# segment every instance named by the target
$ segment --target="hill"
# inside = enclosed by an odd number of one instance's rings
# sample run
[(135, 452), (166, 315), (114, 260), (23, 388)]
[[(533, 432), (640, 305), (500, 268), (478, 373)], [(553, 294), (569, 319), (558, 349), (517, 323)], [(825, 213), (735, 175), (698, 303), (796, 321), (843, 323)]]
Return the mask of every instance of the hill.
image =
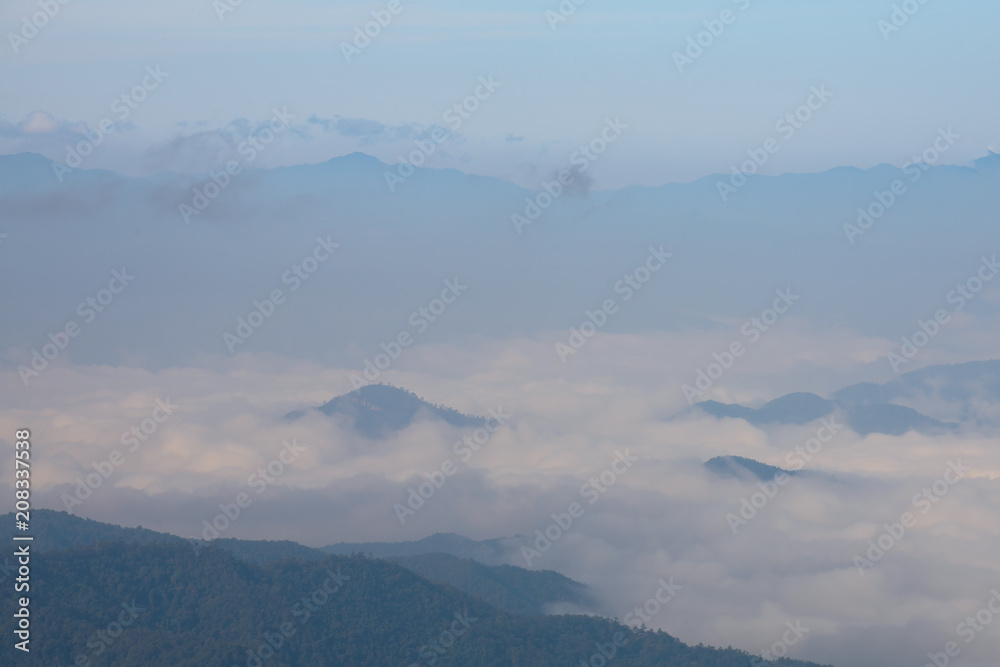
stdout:
[[(476, 553), (474, 546), (486, 544), (455, 535), (430, 537), (420, 542), (401, 543), (391, 560), (433, 582), (454, 587), (495, 607), (515, 613), (542, 614), (557, 604), (568, 604), (592, 610), (596, 604), (587, 586), (552, 571), (534, 571), (507, 565), (489, 565), (446, 553), (433, 553), (433, 548), (460, 544), (473, 545), (472, 549), (458, 549), (459, 553)], [(39, 553), (85, 546), (103, 542), (146, 544), (155, 543), (177, 544), (189, 542), (177, 536), (141, 528), (126, 528), (74, 516), (65, 512), (41, 509), (33, 511), (33, 549)], [(204, 544), (228, 552), (238, 559), (258, 564), (288, 559), (318, 561), (326, 558), (328, 552), (288, 541), (221, 538)], [(329, 547), (329, 552), (341, 555), (372, 554), (381, 557), (394, 550), (377, 546), (372, 549), (357, 548), (364, 545), (350, 545), (343, 548)], [(0, 522), (9, 527), (14, 525), (13, 514), (0, 516)], [(8, 527), (8, 540), (15, 534)]]
[(514, 613), (530, 615), (540, 615), (548, 613), (558, 604), (568, 604), (581, 609), (593, 609), (596, 603), (587, 586), (553, 571), (532, 571), (509, 565), (487, 566), (470, 559), (463, 559), (448, 554), (430, 553), (415, 556), (397, 557), (389, 559), (433, 582), (454, 586), (465, 593), (483, 600), (495, 607)]
[(391, 558), (413, 556), (429, 553), (442, 553), (466, 559), (471, 559), (487, 565), (500, 565), (510, 563), (512, 553), (519, 559), (519, 551), (522, 541), (516, 537), (478, 541), (452, 533), (437, 533), (420, 540), (403, 542), (353, 543), (338, 543), (321, 548), (324, 552), (342, 555), (349, 555), (360, 552), (373, 554), (377, 557)]
[[(74, 342), (72, 359), (79, 364), (118, 364), (121, 349), (129, 349), (150, 368), (187, 364), (200, 353), (229, 354), (220, 332), (233, 332), (250, 304), (279, 288), (289, 291), (281, 276), (310, 253), (318, 237), (342, 245), (296, 293), (295, 306), (268, 320), (267, 332), (239, 344), (238, 350), (313, 359), (358, 370), (383, 351), (379, 344), (404, 331), (420, 344), (449, 342), (480, 335), (501, 339), (563, 329), (621, 267), (632, 267), (652, 239), (672, 239), (686, 248), (671, 261), (672, 272), (703, 277), (710, 260), (714, 277), (682, 286), (668, 281), (644, 294), (648, 305), (608, 324), (608, 331), (703, 331), (743, 314), (793, 275), (798, 291), (811, 296), (795, 306), (795, 315), (818, 326), (833, 321), (860, 334), (898, 340), (901, 323), (912, 320), (912, 305), (898, 298), (898, 285), (934, 291), (975, 269), (969, 263), (994, 245), (1000, 173), (994, 156), (968, 168), (934, 164), (892, 213), (907, 223), (880, 225), (851, 244), (843, 227), (856, 219), (858, 204), (906, 173), (887, 164), (865, 169), (838, 168), (819, 174), (752, 175), (738, 197), (723, 203), (714, 176), (692, 182), (559, 197), (544, 213), (545, 222), (517, 232), (509, 217), (539, 193), (495, 179), (419, 167), (405, 186), (387, 198), (386, 166), (367, 156), (351, 155), (316, 164), (249, 170), (188, 225), (177, 207), (209, 179), (162, 173), (144, 179), (79, 168), (58, 182), (51, 162), (36, 154), (0, 155), (0, 198), (7, 212), (3, 230), (21, 248), (44, 248), (49, 261), (40, 265), (30, 253), (7, 253), (0, 267), (0, 284), (31, 284), (34, 290), (9, 290), (0, 336), (10, 350), (31, 351), (52, 315), (38, 304), (78, 304), (81, 286), (129, 257), (149, 293), (125, 310), (111, 309)], [(458, 277), (472, 292), (447, 308), (448, 326), (411, 325), (409, 316), (432, 301), (448, 280)], [(858, 308), (857, 294), (865, 294), (879, 308)], [(31, 355), (10, 352), (8, 362), (20, 365)], [(899, 248), (899, 253), (877, 253), (882, 246)], [(914, 262), (913, 257), (935, 257), (935, 262)]]
[(986, 406), (1000, 402), (1000, 360), (991, 360), (953, 365), (936, 365), (903, 374), (894, 380), (883, 384), (867, 382), (854, 384), (834, 392), (829, 400), (812, 393), (798, 392), (781, 396), (757, 408), (709, 400), (695, 404), (697, 409), (718, 418), (742, 419), (754, 425), (785, 424), (805, 424), (830, 415), (836, 415), (858, 434), (864, 436), (871, 434), (901, 435), (911, 431), (927, 434), (939, 434), (959, 430), (959, 423), (939, 420), (926, 415), (905, 403), (940, 406), (956, 418), (978, 427), (995, 428), (1000, 425)]
[[(481, 417), (466, 415), (446, 406), (432, 404), (404, 389), (385, 384), (374, 384), (361, 387), (347, 394), (341, 395), (314, 409), (328, 416), (345, 415), (351, 419), (355, 430), (367, 437), (376, 438), (405, 428), (421, 415), (440, 420), (457, 427), (468, 428), (483, 426), (487, 420)], [(302, 410), (289, 413), (286, 418), (294, 420), (304, 416), (307, 412)]]
[(777, 475), (782, 474), (791, 476), (798, 474), (798, 471), (789, 471), (748, 458), (736, 456), (718, 456), (705, 462), (705, 467), (721, 477), (728, 477), (740, 479), (754, 479), (762, 481), (772, 481)]
[[(602, 646), (614, 648), (616, 664), (644, 667), (751, 667), (756, 659), (742, 651), (686, 645), (664, 632), (635, 631), (608, 619), (586, 616), (527, 617), (500, 611), (453, 588), (432, 583), (395, 563), (363, 557), (327, 556), (320, 561), (290, 560), (259, 564), (239, 560), (226, 551), (211, 545), (197, 554), (188, 543), (103, 543), (46, 553), (32, 561), (32, 645), (30, 654), (18, 654), (9, 640), (0, 649), (2, 663), (51, 667), (74, 664), (156, 667), (186, 665), (266, 665), (280, 667), (350, 665), (354, 667), (424, 664), (447, 666), (574, 666), (589, 659)], [(0, 612), (10, 619), (16, 606), (12, 595), (0, 599)], [(808, 663), (784, 661), (781, 667), (807, 667)]]

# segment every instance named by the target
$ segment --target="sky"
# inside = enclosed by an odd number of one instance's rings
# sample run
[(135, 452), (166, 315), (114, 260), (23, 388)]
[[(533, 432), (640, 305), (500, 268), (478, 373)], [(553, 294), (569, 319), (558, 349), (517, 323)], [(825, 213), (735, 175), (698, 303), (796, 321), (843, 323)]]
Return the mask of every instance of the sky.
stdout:
[[(243, 2), (234, 5), (198, 0), (144, 6), (119, 0), (69, 1), (29, 40), (18, 40), (26, 18), (40, 11), (37, 2), (14, 0), (0, 9), (5, 44), (0, 52), (0, 153), (35, 151), (64, 162), (74, 135), (109, 118), (118, 124), (89, 165), (142, 175), (164, 170), (206, 172), (222, 138), (241, 125), (265, 122), (277, 106), (295, 116), (298, 126), (260, 160), (260, 166), (315, 163), (359, 150), (395, 164), (437, 125), (449, 129), (449, 136), (430, 156), (426, 165), (494, 176), (530, 187), (569, 163), (575, 150), (595, 139), (609, 118), (628, 126), (592, 171), (597, 189), (688, 181), (729, 170), (776, 133), (777, 121), (806, 102), (814, 85), (832, 95), (762, 168), (762, 173), (813, 172), (840, 166), (899, 165), (931, 139), (938, 127), (954, 125), (964, 139), (946, 161), (962, 165), (1000, 147), (995, 123), (1000, 93), (981, 76), (1000, 66), (1000, 53), (993, 47), (1000, 6), (971, 0), (913, 2), (913, 16), (899, 14), (892, 30), (894, 3), (859, 1), (803, 3), (789, 1), (641, 2), (530, 2), (399, 2), (393, 15), (387, 3)], [(111, 105), (142, 82), (149, 66), (166, 74), (123, 121)], [(475, 93), (481, 76), (497, 84), (458, 127), (444, 119), (447, 111)], [(374, 13), (387, 23), (364, 48), (344, 52)], [(685, 54), (700, 34), (705, 47), (678, 67), (677, 53)]]

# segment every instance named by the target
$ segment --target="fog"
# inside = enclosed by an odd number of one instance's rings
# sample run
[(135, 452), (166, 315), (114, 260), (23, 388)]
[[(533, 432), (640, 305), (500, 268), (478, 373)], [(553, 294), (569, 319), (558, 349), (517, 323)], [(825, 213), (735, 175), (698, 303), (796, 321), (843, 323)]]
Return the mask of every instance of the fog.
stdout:
[[(760, 429), (740, 420), (718, 420), (690, 408), (680, 388), (733, 334), (722, 327), (714, 336), (674, 334), (598, 334), (563, 365), (553, 347), (564, 331), (538, 337), (415, 346), (379, 379), (470, 414), (503, 414), (505, 422), (476, 453), (461, 455), (454, 447), (468, 432), (425, 417), (383, 439), (363, 439), (345, 418), (312, 413), (293, 422), (282, 416), (350, 391), (352, 369), (269, 355), (218, 356), (202, 368), (181, 367), (152, 371), (133, 366), (58, 366), (36, 379), (45, 394), (25, 392), (16, 371), (3, 372), (1, 432), (33, 428), (37, 504), (94, 519), (170, 532), (185, 537), (216, 537), (204, 527), (243, 491), (252, 500), (219, 536), (252, 539), (290, 539), (312, 546), (343, 542), (411, 540), (446, 531), (481, 539), (518, 535), (533, 552), (511, 551), (510, 564), (557, 570), (596, 589), (602, 603), (591, 611), (626, 617), (656, 595), (661, 579), (681, 587), (646, 623), (692, 643), (728, 644), (754, 652), (770, 651), (792, 623), (804, 636), (787, 650), (794, 657), (861, 667), (916, 665), (951, 639), (960, 642), (964, 664), (985, 666), (1000, 646), (989, 626), (967, 645), (955, 630), (966, 617), (985, 606), (1000, 581), (995, 555), (1000, 539), (995, 513), (1000, 491), (1000, 459), (993, 429), (969, 422), (950, 435), (859, 436), (836, 420), (801, 473), (780, 486), (715, 476), (701, 464), (715, 455), (739, 455), (789, 469), (789, 453), (816, 437), (822, 422)], [(795, 324), (766, 336), (705, 397), (754, 403), (799, 389), (824, 394), (875, 373), (872, 366), (891, 343), (838, 330), (810, 332)], [(858, 566), (854, 558), (870, 559), (869, 546), (908, 511), (914, 520), (871, 566)], [(414, 490), (448, 462), (455, 469), (414, 512), (399, 513)], [(915, 406), (937, 419), (956, 415), (956, 405), (927, 395)], [(77, 481), (102, 469), (111, 473), (88, 496)], [(578, 515), (565, 530), (549, 528), (575, 501)], [(122, 440), (134, 426), (145, 440)], [(772, 494), (752, 515), (741, 502), (759, 503)], [(983, 414), (997, 414), (993, 404), (979, 406)], [(558, 539), (537, 541), (547, 528)], [(118, 449), (121, 465), (107, 464)], [(913, 499), (929, 488), (933, 499)]]

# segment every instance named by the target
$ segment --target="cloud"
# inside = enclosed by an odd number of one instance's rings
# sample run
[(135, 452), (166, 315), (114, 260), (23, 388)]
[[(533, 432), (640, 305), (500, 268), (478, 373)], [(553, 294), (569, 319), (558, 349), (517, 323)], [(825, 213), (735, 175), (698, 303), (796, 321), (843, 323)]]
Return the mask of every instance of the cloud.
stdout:
[(335, 131), (346, 137), (368, 137), (379, 136), (385, 133), (388, 128), (380, 122), (366, 119), (353, 119), (345, 118), (325, 119), (314, 115), (307, 119), (309, 123), (320, 125), (326, 131)]
[(52, 115), (42, 111), (34, 111), (19, 124), (19, 128), (23, 134), (52, 134), (59, 130), (60, 125)]
[(313, 114), (307, 122), (322, 127), (325, 132), (335, 132), (344, 138), (359, 139), (362, 146), (378, 143), (422, 141), (430, 140), (433, 133), (445, 136), (445, 141), (456, 142), (461, 141), (461, 135), (438, 125), (426, 126), (414, 123), (405, 123), (393, 126), (389, 126), (375, 120), (335, 116), (331, 118), (323, 118)]
[(239, 123), (234, 122), (221, 129), (200, 131), (189, 134), (176, 135), (161, 145), (150, 150), (147, 157), (147, 166), (157, 169), (172, 168), (187, 171), (182, 165), (215, 165), (226, 161), (235, 155), (237, 146), (246, 136), (245, 131), (241, 131)]
[(29, 150), (32, 145), (49, 145), (53, 140), (72, 141), (78, 141), (87, 129), (86, 123), (78, 121), (59, 120), (49, 113), (42, 110), (35, 110), (30, 113), (22, 120), (14, 124), (0, 117), (0, 137), (22, 141), (22, 147)]
[[(117, 141), (117, 134), (136, 129), (131, 121), (115, 123), (107, 134), (92, 127), (83, 121), (72, 121), (58, 118), (43, 110), (34, 110), (15, 124), (0, 117), (0, 144), (5, 152), (32, 152), (39, 153), (59, 162), (65, 162), (72, 148), (76, 149), (82, 142), (98, 146), (98, 153), (105, 151), (106, 145)], [(96, 143), (92, 137), (101, 136)]]
[[(268, 137), (270, 132), (279, 144), (299, 140), (308, 140), (310, 136), (306, 127), (294, 120), (276, 132), (272, 132), (271, 122), (277, 115), (273, 113), (270, 117), (252, 122), (245, 118), (237, 118), (220, 127), (213, 128), (206, 122), (178, 124), (182, 131), (163, 143), (148, 150), (145, 155), (145, 168), (152, 170), (173, 170), (185, 173), (202, 173), (225, 164), (228, 160), (248, 161), (246, 152), (240, 154), (240, 147), (253, 138)], [(265, 147), (259, 150), (255, 148), (253, 152), (254, 156), (278, 151), (265, 141)], [(188, 126), (207, 127), (193, 132), (187, 131)]]
[[(416, 346), (382, 378), (430, 399), (477, 415), (501, 406), (513, 419), (467, 462), (452, 450), (462, 431), (424, 420), (381, 441), (355, 435), (346, 421), (314, 415), (289, 424), (281, 415), (350, 390), (349, 370), (294, 360), (244, 354), (203, 368), (176, 368), (155, 372), (133, 368), (60, 366), (50, 369), (45, 393), (25, 392), (14, 371), (0, 372), (0, 434), (29, 424), (40, 443), (34, 478), (39, 505), (63, 509), (62, 496), (115, 449), (125, 452), (122, 436), (151, 416), (157, 400), (167, 398), (179, 406), (78, 509), (82, 516), (192, 535), (248, 485), (248, 477), (277, 456), (287, 439), (305, 447), (224, 536), (297, 540), (315, 546), (342, 541), (399, 541), (446, 531), (482, 538), (536, 534), (577, 501), (585, 513), (531, 565), (560, 571), (599, 589), (609, 612), (623, 616), (655, 595), (659, 579), (671, 577), (684, 588), (649, 624), (689, 641), (735, 646), (759, 653), (781, 639), (786, 622), (799, 620), (810, 630), (791, 655), (855, 667), (891, 667), (915, 664), (953, 638), (956, 625), (983, 605), (1000, 579), (995, 554), (1000, 542), (994, 511), (1000, 489), (1000, 458), (993, 433), (972, 429), (961, 435), (860, 436), (844, 430), (808, 466), (821, 475), (799, 477), (783, 488), (734, 536), (725, 515), (740, 511), (741, 499), (763, 492), (755, 483), (714, 477), (701, 464), (713, 455), (736, 454), (783, 466), (785, 454), (811, 437), (816, 425), (757, 428), (739, 420), (718, 420), (687, 412), (679, 387), (715, 334), (597, 335), (567, 366), (559, 366), (548, 340), (514, 339)], [(769, 399), (790, 388), (837, 387), (843, 374), (862, 374), (872, 341), (839, 330), (808, 335), (790, 330), (759, 348), (724, 380), (725, 393)], [(459, 470), (402, 526), (392, 507), (450, 458)], [(907, 510), (918, 522), (862, 577), (852, 560)], [(957, 458), (973, 471), (923, 513), (912, 504)], [(615, 479), (592, 505), (580, 488), (610, 468), (618, 451), (627, 450), (642, 461)], [(1000, 635), (984, 633), (962, 654), (971, 666), (1000, 652)], [(4, 460), (0, 479), (12, 479), (10, 460)], [(931, 398), (922, 397), (925, 411), (937, 417)], [(690, 350), (686, 355), (663, 355), (670, 349)], [(519, 552), (509, 562), (524, 566)]]

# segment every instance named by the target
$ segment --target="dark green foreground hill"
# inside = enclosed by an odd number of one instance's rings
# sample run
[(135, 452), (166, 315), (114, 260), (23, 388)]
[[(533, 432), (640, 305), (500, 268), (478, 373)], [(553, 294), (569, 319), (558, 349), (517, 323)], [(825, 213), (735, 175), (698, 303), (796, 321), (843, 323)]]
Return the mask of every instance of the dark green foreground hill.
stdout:
[[(486, 565), (473, 560), (433, 550), (455, 544), (491, 546), (489, 542), (479, 543), (457, 535), (440, 535), (415, 543), (404, 543), (399, 555), (388, 548), (392, 544), (374, 545), (336, 545), (320, 550), (285, 540), (245, 540), (226, 538), (214, 540), (211, 544), (232, 554), (239, 559), (260, 564), (285, 559), (321, 560), (330, 553), (343, 556), (374, 551), (373, 555), (394, 561), (434, 583), (450, 585), (495, 607), (518, 614), (543, 614), (554, 605), (573, 605), (584, 613), (600, 612), (600, 606), (586, 586), (551, 570), (532, 570), (506, 565)], [(80, 547), (104, 541), (115, 541), (145, 544), (159, 542), (189, 544), (178, 536), (142, 528), (126, 528), (79, 517), (60, 511), (39, 509), (32, 512), (33, 551), (41, 553), (56, 550)], [(8, 527), (7, 542), (15, 535), (13, 514), (0, 515), (0, 526)], [(13, 564), (10, 557), (0, 557), (0, 578)]]
[[(625, 641), (608, 665), (662, 667), (749, 667), (759, 663), (748, 652), (687, 646), (664, 632), (634, 632), (612, 620), (591, 616), (543, 616), (509, 613), (447, 585), (434, 583), (392, 561), (360, 556), (325, 555), (319, 558), (291, 558), (268, 562), (250, 562), (215, 544), (195, 550), (191, 544), (182, 540), (134, 542), (110, 541), (36, 552), (31, 560), (31, 654), (13, 649), (13, 593), (0, 597), (0, 613), (8, 626), (0, 655), (0, 665), (152, 667), (266, 665), (276, 667), (367, 666), (408, 667), (412, 665), (459, 666), (577, 667), (613, 640), (617, 632)], [(780, 661), (780, 667), (805, 667), (811, 663)]]

